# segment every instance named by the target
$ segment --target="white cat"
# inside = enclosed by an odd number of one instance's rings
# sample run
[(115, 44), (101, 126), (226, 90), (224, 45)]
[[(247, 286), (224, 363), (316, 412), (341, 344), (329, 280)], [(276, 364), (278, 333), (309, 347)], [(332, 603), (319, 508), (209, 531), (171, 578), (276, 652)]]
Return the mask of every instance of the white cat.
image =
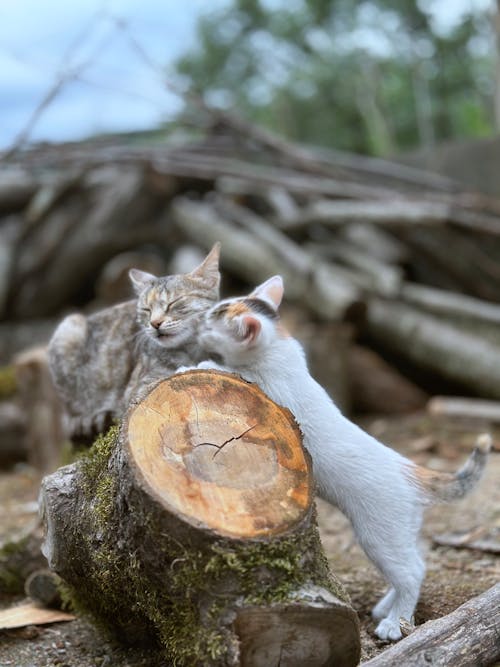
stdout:
[(373, 615), (379, 622), (375, 632), (382, 639), (396, 640), (401, 637), (400, 618), (412, 619), (425, 569), (417, 544), (424, 507), (436, 500), (450, 500), (461, 498), (474, 486), (483, 471), (491, 445), (491, 438), (486, 433), (479, 437), (474, 450), (464, 466), (455, 474), (441, 473), (422, 468), (381, 443), (344, 417), (325, 391), (309, 374), (303, 349), (286, 331), (279, 321), (278, 310), (283, 294), (282, 277), (275, 276), (256, 288), (248, 297), (228, 299), (220, 302), (207, 312), (200, 336), (200, 343), (209, 356), (222, 360), (221, 364), (205, 360), (196, 368), (214, 368), (237, 373), (247, 380), (257, 383), (270, 398), (291, 410), (303, 432), (304, 444), (310, 452), (319, 496), (335, 505), (350, 519), (360, 544), (391, 586), (373, 610)]

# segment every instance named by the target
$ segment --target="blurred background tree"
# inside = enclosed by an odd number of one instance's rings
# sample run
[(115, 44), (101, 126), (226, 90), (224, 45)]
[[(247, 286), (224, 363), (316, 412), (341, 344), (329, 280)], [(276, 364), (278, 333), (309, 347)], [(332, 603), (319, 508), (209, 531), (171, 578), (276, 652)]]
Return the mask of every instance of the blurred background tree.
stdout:
[(189, 89), (203, 95), (207, 102), (217, 107), (242, 110), (247, 117), (295, 140), (375, 155), (388, 155), (420, 145), (428, 147), (443, 140), (491, 135), (495, 125), (495, 48), (492, 16), (488, 12), (470, 9), (451, 25), (444, 27), (434, 20), (431, 0), (368, 0), (297, 0), (291, 1), (234, 0), (231, 5), (201, 18), (198, 25), (198, 47), (178, 60), (175, 68)]

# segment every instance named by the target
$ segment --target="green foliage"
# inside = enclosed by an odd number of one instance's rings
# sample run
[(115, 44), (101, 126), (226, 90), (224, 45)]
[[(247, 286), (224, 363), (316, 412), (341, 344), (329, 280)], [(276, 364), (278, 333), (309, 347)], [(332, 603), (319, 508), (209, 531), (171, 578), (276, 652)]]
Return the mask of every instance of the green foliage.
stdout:
[(381, 154), (454, 137), (479, 136), (492, 132), (494, 48), (491, 21), (484, 13), (466, 13), (460, 22), (444, 32), (435, 26), (429, 7), (433, 3), (410, 0), (296, 0), (290, 3), (259, 0), (234, 0), (230, 6), (201, 18), (198, 27), (198, 45), (177, 62), (177, 70), (192, 89), (203, 95), (209, 103), (229, 109), (238, 109), (254, 120), (294, 139), (342, 149)]

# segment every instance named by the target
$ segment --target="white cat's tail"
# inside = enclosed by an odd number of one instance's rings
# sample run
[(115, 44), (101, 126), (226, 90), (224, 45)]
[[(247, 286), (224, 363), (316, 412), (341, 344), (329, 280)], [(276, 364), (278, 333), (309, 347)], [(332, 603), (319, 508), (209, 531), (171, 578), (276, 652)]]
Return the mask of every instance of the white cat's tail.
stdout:
[(475, 448), (463, 466), (455, 473), (443, 473), (435, 471), (413, 464), (410, 469), (410, 478), (423, 492), (424, 498), (428, 501), (442, 501), (447, 502), (460, 499), (470, 492), (482, 476), (492, 445), (492, 437), (487, 433), (483, 433), (476, 439)]

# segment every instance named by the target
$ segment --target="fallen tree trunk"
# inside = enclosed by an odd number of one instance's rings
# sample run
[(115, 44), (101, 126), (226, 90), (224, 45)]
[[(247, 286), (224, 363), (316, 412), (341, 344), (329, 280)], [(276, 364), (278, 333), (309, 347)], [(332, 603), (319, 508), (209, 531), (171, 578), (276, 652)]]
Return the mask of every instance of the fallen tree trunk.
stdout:
[[(225, 251), (221, 259), (224, 268), (253, 284), (266, 279), (274, 273), (280, 273), (287, 284), (287, 295), (293, 300), (302, 300), (314, 313), (329, 320), (340, 319), (362, 318), (365, 311), (365, 303), (358, 287), (352, 284), (341, 269), (333, 269), (325, 262), (311, 260), (309, 273), (307, 272), (306, 257), (298, 245), (295, 249), (293, 263), (290, 258), (293, 242), (288, 240), (287, 254), (276, 252), (276, 239), (278, 232), (273, 233), (273, 244), (263, 241), (261, 237), (247, 229), (239, 228), (234, 224), (222, 218), (213, 205), (207, 202), (198, 202), (178, 197), (172, 203), (170, 211), (178, 228), (190, 239), (210, 248), (215, 241), (221, 241)], [(299, 271), (299, 260), (302, 266)]]
[(157, 640), (169, 664), (266, 666), (271, 665), (356, 665), (360, 655), (358, 621), (343, 589), (329, 572), (315, 523), (310, 461), (301, 446), (300, 432), (290, 413), (272, 402), (257, 388), (232, 375), (210, 371), (192, 371), (164, 380), (143, 400), (131, 408), (119, 431), (116, 427), (96, 443), (89, 457), (44, 479), (41, 501), (46, 531), (44, 550), (50, 565), (69, 585), (73, 599), (124, 641), (139, 643)]
[(495, 664), (500, 657), (500, 584), (497, 584), (484, 593), (470, 600), (451, 613), (441, 618), (430, 621), (420, 626), (406, 638), (369, 661), (362, 663), (363, 667), (392, 667), (399, 665), (406, 667), (419, 667), (423, 665), (438, 665), (442, 667), (486, 667)]
[(24, 435), (24, 447), (27, 451), (29, 464), (40, 474), (45, 474), (56, 469), (61, 464), (61, 453), (65, 438), (63, 423), (63, 407), (56, 392), (49, 369), (47, 349), (44, 345), (30, 348), (17, 355), (14, 360), (14, 364), (18, 388), (17, 392), (18, 400), (26, 419), (26, 427)]
[(496, 422), (500, 422), (500, 401), (489, 401), (481, 399), (441, 396), (435, 396), (427, 403), (427, 411), (434, 415), (442, 415), (450, 417), (458, 417), (470, 419), (477, 419), (483, 421)]
[(418, 309), (410, 307), (402, 303), (373, 298), (369, 303), (366, 320), (366, 332), (382, 345), (391, 349), (417, 365), (437, 373), (447, 379), (461, 384), (479, 395), (496, 399), (500, 399), (500, 346), (468, 331), (461, 331), (456, 327)]
[(488, 324), (497, 327), (500, 322), (500, 305), (465, 295), (414, 283), (406, 283), (401, 286), (400, 295), (408, 304), (420, 307), (424, 310), (449, 319), (453, 319), (458, 322), (467, 321), (472, 323), (475, 328), (480, 324)]
[(283, 222), (282, 227), (291, 230), (303, 229), (314, 223), (322, 223), (333, 227), (354, 222), (367, 222), (390, 226), (431, 226), (452, 224), (456, 226), (470, 229), (495, 236), (500, 235), (500, 226), (498, 217), (479, 212), (462, 209), (446, 201), (399, 199), (393, 195), (385, 200), (379, 198), (372, 200), (345, 201), (317, 200), (300, 213), (296, 219)]

